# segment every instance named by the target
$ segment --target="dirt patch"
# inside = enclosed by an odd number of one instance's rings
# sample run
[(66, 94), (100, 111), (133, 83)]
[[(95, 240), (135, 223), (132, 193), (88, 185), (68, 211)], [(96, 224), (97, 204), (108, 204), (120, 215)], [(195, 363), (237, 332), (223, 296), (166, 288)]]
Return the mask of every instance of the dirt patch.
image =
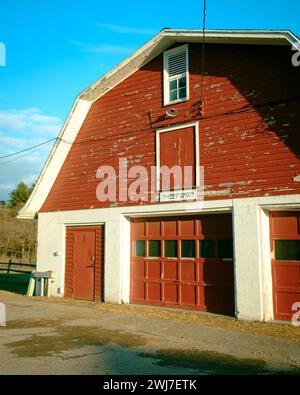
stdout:
[(20, 320), (8, 321), (6, 326), (5, 329), (19, 329), (38, 328), (44, 328), (57, 327), (62, 324), (63, 320), (42, 319), (34, 319), (30, 320)]
[(141, 353), (140, 356), (148, 358), (153, 358), (156, 360), (155, 364), (159, 366), (168, 366), (192, 369), (199, 374), (244, 375), (263, 374), (267, 375), (274, 374), (300, 374), (300, 369), (292, 367), (288, 370), (272, 369), (268, 368), (265, 361), (256, 359), (241, 359), (225, 354), (214, 352), (199, 351), (194, 349), (186, 350), (163, 349), (153, 353)]
[(217, 328), (224, 330), (234, 331), (263, 336), (270, 336), (292, 340), (300, 342), (300, 328), (294, 327), (290, 325), (259, 322), (251, 322), (241, 321), (234, 318), (200, 313), (196, 312), (176, 311), (172, 311), (147, 308), (132, 306), (114, 306), (109, 308), (115, 311), (124, 312), (126, 311), (153, 318), (163, 319), (182, 322), (198, 326), (207, 326)]
[[(51, 357), (46, 361), (56, 372), (62, 361), (66, 360), (66, 367), (72, 364), (80, 369), (86, 362), (90, 367), (97, 363), (100, 370), (108, 368), (109, 362), (114, 371), (127, 371), (127, 363), (130, 373), (131, 360), (133, 360), (133, 374), (141, 368), (156, 372), (185, 372), (195, 374), (260, 374), (287, 373), (300, 374), (298, 363), (299, 343), (292, 342), (290, 332), (299, 337), (299, 329), (283, 325), (241, 322), (232, 318), (187, 311), (163, 309), (151, 307), (126, 305), (112, 305), (62, 299), (32, 298), (21, 299), (6, 297), (5, 301), (10, 309), (11, 317), (18, 318), (7, 322), (7, 327), (0, 328), (2, 351), (7, 353), (3, 361), (4, 368), (8, 359), (13, 367), (24, 362), (27, 357), (26, 367), (35, 365), (37, 369), (46, 362), (37, 358)], [(250, 336), (249, 343), (246, 335), (239, 339), (247, 344), (239, 350), (238, 337), (234, 331), (263, 335), (256, 339)], [(265, 338), (269, 334), (287, 337), (288, 341), (277, 342), (273, 337)], [(21, 309), (30, 304), (33, 310), (31, 315)], [(209, 327), (220, 328), (220, 332), (212, 331), (212, 338), (208, 335)], [(120, 360), (126, 361), (124, 366), (118, 365)], [(177, 338), (174, 342), (175, 333), (171, 328), (176, 328)], [(189, 325), (179, 325), (180, 321)], [(196, 336), (199, 331), (199, 344)], [(213, 344), (213, 348), (209, 349), (209, 344)], [(204, 330), (195, 331), (197, 327)], [(27, 319), (21, 320), (22, 315)], [(200, 339), (203, 331), (204, 338)], [(265, 347), (264, 342), (270, 345)], [(170, 339), (168, 333), (173, 335)]]
[(80, 348), (86, 346), (103, 346), (111, 343), (128, 349), (146, 345), (149, 340), (145, 337), (135, 335), (119, 330), (110, 330), (99, 327), (87, 326), (83, 326), (61, 325), (62, 321), (52, 320), (29, 320), (27, 321), (13, 321), (9, 323), (7, 329), (18, 329), (44, 327), (55, 328), (55, 333), (43, 335), (32, 335), (23, 340), (7, 343), (6, 346), (10, 348), (12, 353), (20, 357), (26, 357), (30, 358), (50, 356), (57, 356), (66, 359), (66, 357), (61, 355), (62, 352)]
[(2, 290), (0, 290), (0, 298), (3, 297), (24, 297), (24, 296), (11, 292)]
[[(236, 318), (185, 310), (177, 309), (172, 310), (168, 309), (131, 305), (118, 305), (90, 302), (64, 298), (49, 298), (47, 301), (69, 304), (84, 307), (88, 307), (103, 312), (132, 313), (151, 318), (153, 318), (169, 320), (191, 324), (197, 326), (207, 326), (216, 328), (262, 336), (269, 336), (292, 340), (300, 343), (300, 327), (295, 327), (288, 324), (279, 324), (266, 322), (252, 322), (237, 320)], [(39, 300), (44, 300), (46, 299), (39, 298)]]
[[(84, 301), (65, 298), (43, 298), (39, 297), (29, 298), (13, 294), (6, 292), (0, 291), (0, 295), (7, 298), (12, 296), (20, 298), (25, 298), (31, 302), (44, 302), (56, 304), (62, 304), (81, 307), (82, 311), (77, 314), (73, 313), (73, 318), (75, 317), (93, 314), (93, 310), (102, 314), (115, 312), (120, 313), (125, 315), (129, 313), (146, 317), (186, 323), (198, 327), (206, 326), (224, 330), (246, 333), (261, 336), (269, 336), (278, 338), (292, 340), (300, 344), (300, 327), (295, 327), (288, 324), (282, 324), (258, 322), (250, 322), (238, 320), (232, 317), (229, 317), (192, 311), (177, 309), (173, 310), (169, 309), (131, 305), (120, 305), (108, 304)], [(88, 308), (87, 312), (84, 308)]]

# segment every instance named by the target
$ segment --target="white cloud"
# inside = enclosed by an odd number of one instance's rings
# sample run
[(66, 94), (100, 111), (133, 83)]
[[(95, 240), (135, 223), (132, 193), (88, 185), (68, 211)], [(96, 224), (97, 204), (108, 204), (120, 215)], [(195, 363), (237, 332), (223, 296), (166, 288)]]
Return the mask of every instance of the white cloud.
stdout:
[(124, 34), (141, 35), (147, 35), (152, 36), (156, 34), (157, 34), (157, 30), (149, 28), (141, 28), (125, 26), (124, 25), (112, 24), (97, 23), (97, 26), (106, 30), (116, 33)]
[(134, 51), (134, 48), (126, 46), (115, 45), (109, 44), (95, 44), (85, 43), (77, 41), (72, 41), (71, 43), (79, 48), (82, 52), (95, 54), (96, 53), (109, 54), (126, 55)]
[(3, 130), (16, 132), (23, 131), (29, 131), (37, 133), (47, 134), (51, 137), (55, 136), (58, 134), (60, 127), (60, 119), (57, 117), (45, 115), (39, 109), (35, 108), (28, 108), (30, 109), (15, 110), (17, 109), (4, 110), (0, 111), (0, 132), (3, 132)]
[(16, 147), (19, 149), (20, 149), (25, 145), (27, 141), (24, 139), (15, 138), (0, 134), (0, 143), (4, 143), (0, 145), (2, 145), (3, 148), (3, 145), (7, 147), (12, 147), (12, 148)]
[[(30, 108), (26, 109), (20, 109), (0, 110), (0, 156), (9, 155), (13, 153), (42, 143), (58, 136), (61, 125), (61, 120), (57, 117), (45, 114), (40, 110), (36, 108)], [(0, 159), (0, 200), (7, 200), (9, 192), (22, 180), (27, 183), (30, 184), (36, 180), (54, 142), (42, 146), (37, 149), (6, 158)]]

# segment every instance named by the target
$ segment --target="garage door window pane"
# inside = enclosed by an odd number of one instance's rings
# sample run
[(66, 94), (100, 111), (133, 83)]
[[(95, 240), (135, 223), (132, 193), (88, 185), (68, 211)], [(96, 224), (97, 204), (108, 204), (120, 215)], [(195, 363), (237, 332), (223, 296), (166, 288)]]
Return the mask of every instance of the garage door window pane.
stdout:
[(200, 240), (199, 243), (199, 257), (205, 258), (209, 258), (214, 257), (214, 240)]
[(165, 256), (165, 257), (174, 258), (172, 257), (177, 257), (177, 241), (175, 240), (167, 240), (164, 242)]
[(231, 240), (218, 240), (218, 257), (224, 259), (232, 259), (233, 257), (233, 241)]
[(181, 257), (186, 258), (194, 258), (195, 256), (195, 241), (193, 240), (182, 240), (181, 243)]
[(300, 260), (300, 240), (275, 240), (275, 258), (279, 260)]
[(134, 246), (133, 250), (134, 252), (134, 256), (139, 257), (144, 257), (145, 255), (145, 241), (143, 240), (136, 240), (138, 241), (134, 241)]
[(159, 240), (150, 240), (149, 243), (148, 248), (149, 246), (149, 257), (160, 257), (161, 255), (161, 241)]

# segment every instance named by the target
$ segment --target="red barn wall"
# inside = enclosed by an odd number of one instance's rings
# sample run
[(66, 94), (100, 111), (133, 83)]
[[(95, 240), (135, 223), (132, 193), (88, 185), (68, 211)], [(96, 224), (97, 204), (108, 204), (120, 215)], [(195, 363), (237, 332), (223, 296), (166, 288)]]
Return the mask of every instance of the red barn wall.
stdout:
[[(207, 45), (206, 50), (203, 94), (205, 98), (204, 113), (201, 117), (200, 99), (201, 95), (201, 45), (189, 44), (190, 66), (190, 100), (173, 106), (180, 114), (174, 119), (166, 119), (163, 103), (163, 55), (159, 56), (107, 93), (93, 104), (54, 184), (40, 212), (108, 207), (117, 204), (110, 202), (100, 203), (95, 194), (100, 180), (96, 179), (96, 172), (100, 165), (109, 165), (118, 169), (118, 159), (124, 157), (128, 158), (128, 166), (137, 164), (145, 166), (150, 171), (150, 167), (155, 165), (155, 132), (157, 128), (199, 120), (200, 140), (200, 163), (205, 169), (205, 199), (236, 198), (300, 193), (300, 183), (293, 179), (300, 174), (299, 156), (300, 144), (300, 110), (300, 67), (293, 67), (291, 63), (292, 50), (288, 47), (225, 45)], [(136, 202), (118, 202), (117, 205), (136, 205)]]

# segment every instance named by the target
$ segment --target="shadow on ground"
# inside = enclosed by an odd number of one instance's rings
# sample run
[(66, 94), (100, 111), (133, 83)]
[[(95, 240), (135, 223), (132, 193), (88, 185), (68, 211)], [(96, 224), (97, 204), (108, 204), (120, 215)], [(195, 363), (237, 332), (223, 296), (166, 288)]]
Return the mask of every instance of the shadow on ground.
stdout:
[(296, 368), (286, 371), (272, 369), (268, 368), (266, 362), (262, 360), (253, 359), (241, 359), (225, 354), (214, 352), (201, 351), (193, 349), (188, 350), (162, 349), (153, 354), (145, 353), (139, 355), (148, 358), (154, 358), (155, 362), (154, 363), (159, 366), (166, 366), (179, 367), (187, 369), (193, 369), (198, 374), (221, 375), (264, 375), (287, 374), (300, 374), (300, 370)]
[(22, 295), (26, 295), (28, 287), (30, 277), (31, 273), (27, 274), (0, 274), (0, 290), (14, 293)]
[[(202, 351), (195, 349), (161, 349), (152, 351), (151, 342), (153, 346), (152, 338), (134, 334), (120, 330), (113, 330), (95, 326), (67, 325), (65, 320), (47, 320), (28, 320), (12, 321), (8, 323), (7, 329), (51, 328), (50, 333), (36, 334), (29, 334), (21, 340), (5, 343), (12, 353), (20, 358), (54, 357), (66, 360), (85, 357), (83, 346), (95, 346), (95, 355), (99, 354), (96, 358), (102, 358), (101, 353), (105, 352), (110, 346), (118, 346), (118, 361), (128, 360), (128, 353), (131, 353), (132, 362), (142, 366), (146, 360), (153, 366), (169, 367), (184, 372), (192, 370), (194, 374), (213, 375), (219, 374), (226, 375), (261, 375), (284, 374), (300, 374), (300, 369), (289, 367), (285, 370), (278, 370), (269, 367), (265, 361), (256, 359), (241, 359), (222, 353)], [(76, 356), (71, 351), (78, 352), (82, 349), (83, 353)], [(128, 365), (128, 374), (135, 374)]]

